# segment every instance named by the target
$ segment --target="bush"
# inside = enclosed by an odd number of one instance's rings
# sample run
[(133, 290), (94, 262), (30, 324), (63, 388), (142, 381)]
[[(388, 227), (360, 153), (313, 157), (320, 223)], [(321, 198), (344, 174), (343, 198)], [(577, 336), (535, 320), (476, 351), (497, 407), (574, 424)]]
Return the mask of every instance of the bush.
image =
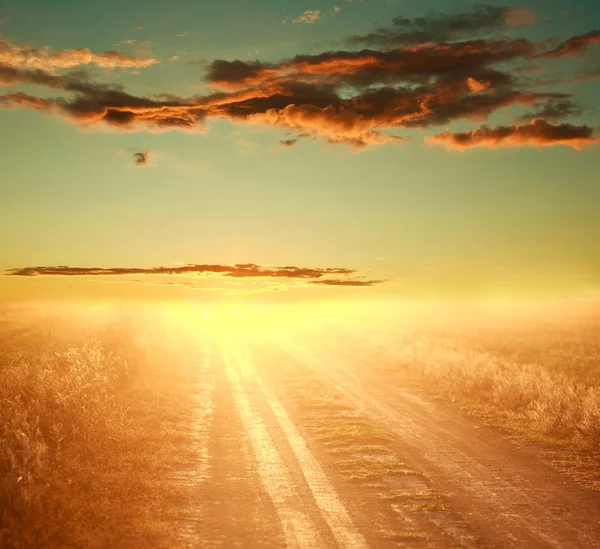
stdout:
[[(0, 547), (8, 549), (76, 547), (159, 547), (172, 548), (180, 545), (174, 518), (176, 507), (169, 498), (175, 497), (183, 504), (192, 496), (190, 492), (168, 485), (168, 475), (178, 451), (177, 436), (172, 427), (172, 416), (187, 405), (183, 388), (174, 399), (170, 372), (150, 368), (149, 353), (127, 335), (101, 330), (98, 335), (80, 344), (62, 347), (54, 341), (42, 346), (34, 338), (26, 346), (21, 339), (10, 347), (5, 344), (0, 348)], [(163, 395), (147, 378), (163, 383), (168, 390)]]

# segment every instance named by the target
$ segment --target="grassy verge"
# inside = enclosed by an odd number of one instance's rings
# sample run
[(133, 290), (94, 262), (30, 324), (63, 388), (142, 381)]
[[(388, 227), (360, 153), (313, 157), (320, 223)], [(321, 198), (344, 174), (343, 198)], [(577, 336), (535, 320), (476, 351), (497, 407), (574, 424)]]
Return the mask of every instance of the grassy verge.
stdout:
[(169, 472), (192, 459), (190, 447), (179, 444), (190, 416), (184, 373), (173, 372), (173, 364), (165, 352), (144, 342), (130, 327), (120, 325), (117, 329), (100, 329), (92, 336), (70, 342), (32, 338), (6, 339), (0, 347), (0, 544), (3, 548), (113, 547), (117, 548), (162, 547), (175, 548), (181, 545), (177, 524), (178, 512), (192, 501), (191, 487), (169, 483)]
[(352, 333), (344, 342), (346, 352), (377, 370), (398, 386), (412, 385), (432, 394), (437, 394), (471, 414), (511, 430), (530, 440), (556, 450), (556, 459), (570, 463), (578, 475), (585, 470), (584, 476), (590, 485), (600, 489), (600, 337), (600, 312), (598, 308), (579, 315), (572, 312), (570, 316), (544, 315), (526, 320), (518, 317), (495, 317), (457, 318), (455, 324), (421, 326), (417, 329), (371, 331), (368, 336)]
[(488, 352), (474, 350), (459, 343), (441, 346), (431, 339), (426, 339), (403, 346), (398, 358), (400, 362), (442, 389), (446, 395), (490, 408), (503, 416), (508, 424), (525, 432), (532, 438), (559, 445), (563, 444), (594, 452), (600, 451), (600, 387), (593, 385), (569, 375), (568, 371), (551, 371), (542, 363), (528, 363)]

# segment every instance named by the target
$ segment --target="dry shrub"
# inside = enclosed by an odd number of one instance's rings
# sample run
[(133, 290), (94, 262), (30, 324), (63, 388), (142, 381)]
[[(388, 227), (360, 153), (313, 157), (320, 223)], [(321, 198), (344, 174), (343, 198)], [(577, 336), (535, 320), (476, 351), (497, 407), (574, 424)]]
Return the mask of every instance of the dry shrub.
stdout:
[(451, 345), (441, 345), (431, 338), (423, 338), (417, 341), (397, 343), (396, 361), (411, 367), (453, 395), (467, 397), (471, 400), (485, 402), (510, 417), (526, 424), (533, 433), (563, 439), (586, 449), (600, 451), (600, 388), (583, 383), (580, 379), (568, 376), (569, 368), (565, 367), (565, 373), (550, 371), (542, 364), (521, 363), (513, 359), (473, 350), (459, 344)]
[(592, 449), (600, 449), (600, 387), (588, 388), (583, 399), (581, 418), (577, 428), (576, 440), (582, 445)]
[[(140, 349), (133, 338), (117, 329), (105, 331), (84, 343), (59, 350), (54, 346), (41, 348), (33, 344), (26, 349), (21, 342), (13, 349), (0, 348), (0, 547), (9, 549), (75, 547), (97, 548), (104, 547), (177, 547), (180, 543), (174, 524), (175, 503), (185, 501), (190, 495), (166, 484), (167, 474), (177, 456), (178, 433), (173, 429), (172, 418), (179, 411), (185, 416), (185, 394), (169, 387), (169, 373), (150, 368), (147, 350)], [(164, 394), (148, 383), (145, 375), (164, 381), (166, 390)]]
[(338, 345), (355, 360), (371, 365), (381, 372), (396, 378), (398, 383), (416, 375), (422, 384), (435, 387), (453, 398), (461, 398), (477, 409), (494, 410), (511, 424), (522, 426), (535, 438), (560, 440), (593, 452), (600, 451), (600, 351), (597, 337), (600, 323), (596, 317), (572, 324), (557, 320), (547, 326), (538, 320), (525, 327), (521, 324), (498, 326), (472, 323), (449, 328), (396, 330), (392, 327), (366, 330), (349, 330), (339, 338)]

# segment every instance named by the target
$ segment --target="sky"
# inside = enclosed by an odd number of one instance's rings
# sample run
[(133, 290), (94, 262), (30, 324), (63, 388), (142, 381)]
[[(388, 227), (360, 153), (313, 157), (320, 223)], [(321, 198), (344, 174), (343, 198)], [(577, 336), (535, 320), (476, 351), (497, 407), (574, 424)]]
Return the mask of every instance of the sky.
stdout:
[(410, 297), (588, 295), (600, 291), (600, 4), (595, 0), (525, 0), (520, 3), (481, 4), (462, 0), (295, 0), (153, 1), (0, 0), (0, 134), (2, 139), (0, 225), (0, 300), (110, 298), (210, 300), (283, 300)]

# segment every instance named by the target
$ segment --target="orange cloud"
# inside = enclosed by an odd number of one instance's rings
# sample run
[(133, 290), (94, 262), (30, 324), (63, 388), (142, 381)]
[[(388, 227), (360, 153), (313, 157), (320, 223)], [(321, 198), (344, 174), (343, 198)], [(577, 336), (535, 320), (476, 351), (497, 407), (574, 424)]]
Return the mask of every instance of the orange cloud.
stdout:
[(313, 281), (309, 283), (314, 284), (332, 286), (360, 287), (367, 287), (381, 284), (387, 281), (383, 280), (368, 280), (364, 281), (360, 280), (351, 280), (329, 279), (330, 280)]
[(472, 92), (478, 93), (486, 90), (490, 88), (491, 84), (489, 81), (480, 81), (474, 78), (470, 77), (467, 80), (467, 84), (469, 88)]
[(191, 131), (204, 131), (201, 123), (207, 111), (207, 107), (191, 101), (170, 97), (162, 100), (158, 100), (135, 96), (122, 91), (121, 87), (91, 83), (85, 74), (78, 73), (61, 76), (57, 76), (41, 70), (24, 70), (0, 65), (0, 84), (24, 83), (57, 89), (76, 94), (71, 100), (60, 98), (41, 98), (20, 92), (0, 96), (0, 109), (30, 108), (60, 115), (85, 127), (101, 123), (124, 130), (146, 128), (156, 131), (176, 128)]
[[(81, 75), (55, 76), (43, 71), (29, 71), (0, 66), (0, 82), (36, 84), (76, 94), (71, 100), (60, 98), (47, 99), (22, 93), (0, 96), (0, 108), (33, 108), (61, 115), (85, 127), (102, 123), (118, 129), (131, 131), (144, 128), (155, 131), (175, 129), (190, 131), (204, 131), (204, 119), (217, 117), (248, 123), (272, 125), (294, 131), (312, 138), (321, 137), (329, 143), (343, 143), (355, 148), (402, 142), (401, 136), (387, 134), (382, 130), (401, 127), (426, 127), (448, 123), (455, 119), (482, 120), (497, 109), (519, 103), (528, 104), (548, 98), (559, 98), (565, 95), (513, 91), (511, 87), (511, 77), (502, 72), (486, 68), (475, 69), (478, 82), (488, 81), (494, 93), (471, 94), (466, 81), (450, 73), (441, 75), (429, 85), (410, 88), (386, 86), (364, 91), (348, 99), (341, 99), (335, 86), (290, 80), (270, 83), (260, 86), (184, 99), (169, 95), (156, 96), (152, 99), (129, 94), (118, 87), (94, 84)], [(236, 65), (234, 72), (244, 69)]]
[(501, 147), (519, 147), (526, 146), (541, 147), (563, 145), (580, 150), (583, 146), (596, 144), (600, 141), (594, 135), (593, 129), (586, 125), (580, 126), (569, 124), (553, 125), (540, 119), (534, 120), (529, 124), (491, 128), (486, 126), (470, 131), (453, 133), (448, 131), (426, 138), (426, 142), (432, 145), (442, 145), (449, 149), (463, 150), (476, 147), (496, 148)]
[(476, 77), (475, 73), (491, 65), (533, 55), (536, 50), (536, 45), (524, 39), (514, 40), (474, 40), (450, 44), (422, 44), (418, 48), (410, 47), (386, 51), (372, 50), (326, 52), (314, 55), (298, 55), (292, 59), (275, 64), (252, 62), (217, 60), (210, 64), (207, 76), (208, 81), (215, 86), (225, 88), (244, 88), (256, 86), (277, 85), (293, 82), (318, 83), (328, 85), (346, 84), (361, 88), (374, 84), (392, 84), (421, 81), (427, 78), (470, 71), (472, 77)]
[[(20, 277), (48, 277), (52, 276), (71, 277), (120, 277), (126, 281), (154, 285), (178, 286), (206, 291), (220, 291), (227, 295), (237, 295), (284, 290), (294, 287), (308, 287), (312, 285), (367, 287), (382, 284), (385, 280), (360, 280), (352, 277), (357, 274), (354, 269), (340, 268), (306, 268), (294, 266), (267, 266), (252, 264), (218, 265), (201, 264), (192, 264), (184, 266), (144, 268), (135, 268), (73, 267), (69, 266), (47, 267), (43, 266), (12, 269), (8, 271), (9, 276)], [(223, 286), (241, 286), (237, 289), (229, 289)], [(213, 287), (216, 280), (222, 285)], [(132, 276), (141, 277), (131, 281)]]
[(401, 137), (381, 133), (372, 129), (372, 123), (369, 119), (350, 110), (340, 109), (330, 106), (321, 109), (312, 105), (289, 105), (281, 110), (271, 109), (265, 112), (248, 116), (247, 121), (277, 126), (302, 132), (315, 133), (325, 138), (329, 143), (345, 143), (360, 148), (371, 145), (403, 141)]
[[(209, 64), (206, 79), (213, 91), (189, 98), (157, 93), (147, 97), (127, 92), (118, 86), (94, 83), (84, 72), (56, 75), (52, 65), (46, 70), (36, 67), (37, 59), (52, 59), (56, 66), (67, 67), (70, 58), (91, 63), (89, 50), (68, 50), (55, 54), (45, 51), (30, 55), (33, 65), (0, 64), (0, 85), (35, 85), (56, 90), (64, 96), (48, 98), (18, 91), (0, 97), (0, 108), (10, 109), (25, 108), (45, 111), (86, 127), (105, 125), (120, 131), (163, 131), (176, 129), (191, 132), (204, 132), (208, 121), (217, 117), (238, 123), (266, 125), (284, 129), (290, 134), (281, 141), (281, 146), (292, 146), (299, 138), (320, 139), (332, 144), (344, 144), (356, 149), (387, 144), (402, 144), (403, 137), (395, 134), (403, 129), (445, 126), (455, 121), (485, 122), (490, 115), (504, 108), (519, 105), (535, 106), (526, 116), (537, 119), (536, 130), (541, 131), (541, 124), (582, 113), (569, 94), (540, 92), (541, 83), (529, 80), (515, 65), (539, 57), (540, 45), (528, 40), (499, 37), (472, 38), (476, 30), (487, 33), (503, 28), (518, 15), (503, 8), (481, 6), (466, 14), (434, 14), (423, 18), (394, 20), (394, 32), (403, 34), (403, 40), (424, 38), (425, 33), (448, 37), (448, 41), (417, 41), (402, 43), (391, 48), (329, 51), (271, 62), (216, 59)], [(579, 51), (594, 40), (593, 33), (568, 39), (557, 51)], [(106, 52), (102, 62), (108, 67), (117, 66), (119, 55)], [(508, 143), (525, 134), (523, 129), (501, 142)], [(516, 11), (526, 21), (526, 12)], [(468, 39), (456, 40), (467, 33)], [(570, 139), (571, 147), (578, 142)]]
[(279, 278), (318, 279), (325, 276), (338, 275), (350, 275), (356, 273), (354, 269), (340, 268), (305, 268), (294, 266), (286, 266), (280, 267), (251, 264), (218, 265), (210, 264), (191, 264), (183, 266), (144, 268), (131, 268), (77, 267), (63, 266), (51, 267), (43, 266), (12, 269), (8, 271), (11, 276), (104, 276), (127, 275), (184, 275), (191, 276), (202, 275), (207, 273), (236, 278)]
[(581, 52), (593, 45), (600, 45), (600, 30), (594, 30), (585, 34), (572, 37), (562, 43), (554, 49), (542, 53), (539, 57), (544, 58), (555, 58), (573, 55)]
[(551, 99), (541, 106), (534, 112), (526, 112), (515, 120), (528, 122), (532, 120), (536, 120), (540, 119), (548, 121), (554, 121), (570, 117), (571, 116), (578, 116), (582, 114), (584, 108), (579, 104), (567, 98), (562, 99)]
[(62, 50), (52, 53), (49, 47), (38, 49), (28, 46), (17, 45), (6, 39), (0, 39), (0, 64), (13, 67), (32, 69), (39, 69), (51, 72), (58, 69), (68, 69), (88, 65), (95, 65), (104, 69), (127, 68), (145, 68), (159, 62), (155, 57), (136, 57), (122, 52), (112, 51), (96, 54), (87, 48)]

